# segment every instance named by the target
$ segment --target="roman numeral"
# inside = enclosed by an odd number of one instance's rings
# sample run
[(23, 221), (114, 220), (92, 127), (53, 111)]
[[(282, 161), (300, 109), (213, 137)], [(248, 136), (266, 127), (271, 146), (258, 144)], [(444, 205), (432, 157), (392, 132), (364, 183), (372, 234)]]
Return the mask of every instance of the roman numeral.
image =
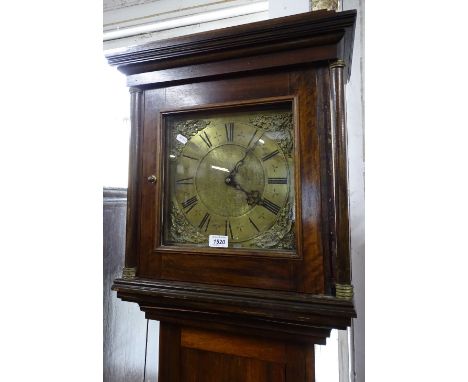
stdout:
[(188, 210), (184, 211), (187, 213), (189, 213), (192, 208), (196, 205), (198, 201), (197, 196), (194, 196), (190, 198), (182, 203), (183, 208)]
[(268, 184), (287, 184), (287, 178), (268, 178)]
[(273, 157), (278, 154), (279, 154), (279, 150), (276, 150), (274, 151), (269, 154), (265, 155), (262, 159), (262, 161), (265, 161)]
[(176, 184), (182, 185), (183, 184), (193, 184), (193, 177), (189, 177), (191, 178), (187, 178), (176, 180)]
[(261, 205), (268, 210), (274, 214), (277, 215), (280, 209), (280, 207), (274, 203), (269, 200), (265, 198), (261, 201)]
[(234, 124), (235, 123), (231, 122), (227, 124), (225, 124), (226, 136), (228, 142), (233, 142), (234, 134)]
[(226, 220), (225, 223), (225, 236), (229, 235), (228, 234), (228, 228), (229, 230), (229, 231), (231, 239), (233, 239), (233, 237), (232, 228), (229, 220)]
[(206, 223), (206, 226), (204, 230), (206, 232), (208, 228), (211, 218), (210, 214), (208, 213), (206, 213), (200, 223), (199, 226), (200, 230), (201, 228), (202, 230)]
[(212, 144), (209, 138), (209, 137), (206, 132), (203, 132), (205, 136), (205, 139), (201, 134), (200, 136), (201, 138), (205, 143), (208, 147), (209, 148), (213, 147), (212, 146)]
[(260, 231), (257, 226), (252, 220), (249, 216), (249, 220), (250, 222), (257, 231), (257, 232), (261, 232)]
[(200, 159), (195, 157), (194, 157), (184, 154), (182, 156), (190, 159), (198, 161)]

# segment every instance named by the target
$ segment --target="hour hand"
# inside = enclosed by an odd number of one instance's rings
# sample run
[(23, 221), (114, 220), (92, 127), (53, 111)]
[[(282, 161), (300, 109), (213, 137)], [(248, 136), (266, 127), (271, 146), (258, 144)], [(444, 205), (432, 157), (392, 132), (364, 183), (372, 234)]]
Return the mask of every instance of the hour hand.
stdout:
[(260, 193), (260, 192), (255, 190), (251, 191), (245, 191), (240, 184), (236, 182), (235, 178), (231, 173), (229, 176), (225, 178), (225, 183), (230, 186), (245, 193), (246, 194), (246, 198), (247, 204), (251, 206), (254, 205), (261, 204), (262, 200)]
[(259, 191), (253, 190), (254, 191), (246, 192), (247, 202), (247, 204), (250, 206), (261, 204), (262, 200), (261, 196)]

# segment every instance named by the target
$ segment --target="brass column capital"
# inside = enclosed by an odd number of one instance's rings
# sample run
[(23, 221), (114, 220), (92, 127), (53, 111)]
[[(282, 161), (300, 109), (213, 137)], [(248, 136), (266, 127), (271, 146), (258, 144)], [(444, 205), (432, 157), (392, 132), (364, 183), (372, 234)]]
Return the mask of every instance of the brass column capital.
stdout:
[(335, 61), (330, 63), (329, 68), (331, 69), (338, 68), (342, 68), (346, 67), (346, 64), (344, 60), (340, 59), (339, 59)]
[(340, 0), (310, 0), (310, 7), (312, 11), (323, 10), (329, 10), (338, 11), (339, 9), (340, 4)]

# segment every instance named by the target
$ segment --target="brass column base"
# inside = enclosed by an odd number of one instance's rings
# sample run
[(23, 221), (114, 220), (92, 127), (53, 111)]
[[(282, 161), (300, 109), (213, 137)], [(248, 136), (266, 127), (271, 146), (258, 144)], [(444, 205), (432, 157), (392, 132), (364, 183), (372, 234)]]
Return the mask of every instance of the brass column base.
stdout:
[(125, 279), (134, 279), (136, 275), (136, 268), (128, 268), (124, 267), (122, 271), (122, 278)]
[(348, 284), (336, 284), (336, 298), (344, 300), (352, 300), (354, 295), (353, 286)]

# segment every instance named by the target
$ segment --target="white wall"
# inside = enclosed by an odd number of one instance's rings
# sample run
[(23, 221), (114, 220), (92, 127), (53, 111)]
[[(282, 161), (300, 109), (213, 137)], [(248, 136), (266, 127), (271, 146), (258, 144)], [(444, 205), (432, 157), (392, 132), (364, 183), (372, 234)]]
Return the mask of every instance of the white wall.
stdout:
[(105, 89), (105, 94), (102, 98), (103, 102), (103, 119), (101, 127), (103, 134), (105, 146), (102, 148), (103, 156), (103, 162), (102, 183), (103, 187), (119, 187), (126, 188), (128, 185), (128, 160), (130, 129), (130, 100), (125, 76), (114, 68), (109, 66), (103, 58), (100, 77), (103, 82)]
[(352, 382), (364, 382), (364, 342), (365, 308), (364, 304), (365, 288), (365, 280), (364, 276), (365, 266), (365, 231), (364, 176), (365, 169), (364, 144), (364, 0), (343, 0), (343, 10), (354, 9), (358, 10), (354, 42), (352, 70), (350, 80), (346, 87), (347, 112), (348, 150), (348, 163), (350, 210), (351, 255), (352, 267), (352, 280), (355, 296), (354, 300), (358, 318), (353, 320), (352, 343), (354, 350), (354, 358), (351, 363)]
[[(268, 19), (268, 0), (173, 0), (158, 0), (137, 2), (131, 1), (132, 5), (127, 7), (128, 1), (122, 0), (106, 0), (104, 4), (104, 50), (116, 49), (163, 39), (258, 21)], [(122, 39), (119, 34), (128, 35)]]
[(269, 0), (269, 19), (274, 18), (286, 16), (301, 13), (308, 12), (310, 9), (310, 0), (297, 0), (293, 1), (287, 0)]

